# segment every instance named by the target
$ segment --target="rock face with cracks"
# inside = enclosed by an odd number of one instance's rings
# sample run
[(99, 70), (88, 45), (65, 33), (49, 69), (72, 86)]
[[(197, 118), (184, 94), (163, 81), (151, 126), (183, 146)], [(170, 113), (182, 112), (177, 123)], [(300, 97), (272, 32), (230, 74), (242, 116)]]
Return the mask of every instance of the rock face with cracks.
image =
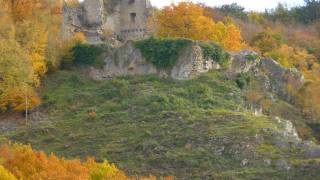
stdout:
[(221, 67), (215, 61), (210, 59), (208, 60), (204, 59), (200, 45), (196, 42), (193, 42), (180, 52), (179, 58), (173, 68), (169, 69), (158, 69), (152, 64), (146, 61), (146, 60), (142, 55), (139, 49), (136, 48), (133, 41), (128, 41), (127, 43), (118, 48), (110, 51), (105, 59), (105, 64), (106, 64), (102, 70), (95, 69), (91, 69), (90, 74), (94, 79), (98, 80), (102, 80), (107, 78), (119, 76), (136, 75), (141, 75), (156, 74), (162, 77), (170, 77), (174, 79), (181, 80), (186, 80), (191, 79), (209, 71), (213, 69), (218, 69)]

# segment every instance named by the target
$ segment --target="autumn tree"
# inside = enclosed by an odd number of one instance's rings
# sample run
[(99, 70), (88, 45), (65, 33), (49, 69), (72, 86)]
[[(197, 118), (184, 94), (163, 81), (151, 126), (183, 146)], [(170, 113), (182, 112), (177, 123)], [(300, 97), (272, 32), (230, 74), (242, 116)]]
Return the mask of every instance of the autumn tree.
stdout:
[[(9, 177), (4, 180), (14, 180), (18, 179), (37, 180), (43, 179), (56, 180), (64, 179), (77, 180), (86, 180), (90, 179), (95, 180), (136, 180), (140, 179), (147, 180), (155, 180), (158, 178), (151, 176), (150, 177), (132, 178), (127, 176), (113, 164), (111, 164), (106, 161), (102, 163), (98, 163), (92, 158), (88, 158), (87, 162), (82, 162), (78, 159), (72, 160), (67, 160), (63, 158), (59, 158), (53, 154), (48, 156), (43, 152), (33, 150), (31, 146), (18, 144), (12, 144), (4, 144), (0, 146), (0, 179), (4, 177)], [(167, 180), (173, 180), (174, 178), (169, 176), (160, 179)]]
[(0, 83), (0, 105), (2, 111), (10, 110), (21, 111), (31, 109), (39, 104), (41, 100), (37, 97), (36, 88), (40, 86), (41, 79), (46, 73), (48, 69), (48, 64), (56, 64), (61, 57), (62, 52), (61, 47), (62, 41), (60, 37), (61, 15), (61, 0), (0, 0), (0, 22), (2, 25), (0, 28), (0, 72), (1, 76)]
[(275, 49), (280, 47), (283, 42), (283, 38), (282, 38), (281, 34), (274, 32), (271, 30), (269, 29), (265, 31), (259, 33), (254, 36), (250, 43), (251, 46), (256, 47), (260, 50), (263, 54), (271, 51)]
[(174, 4), (165, 8), (156, 14), (157, 26), (157, 35), (161, 37), (174, 37), (187, 38), (195, 40), (210, 41), (214, 41), (219, 44), (228, 50), (233, 51), (239, 50), (242, 45), (242, 39), (240, 31), (232, 22), (228, 23), (218, 22), (214, 22), (212, 18), (207, 16), (204, 8), (199, 5), (188, 2), (182, 2), (176, 5)]
[(0, 108), (2, 111), (13, 110), (21, 111), (32, 108), (34, 106), (39, 105), (40, 101), (35, 92), (33, 86), (34, 88), (33, 70), (31, 66), (28, 61), (27, 56), (18, 43), (12, 40), (0, 40), (0, 78)]

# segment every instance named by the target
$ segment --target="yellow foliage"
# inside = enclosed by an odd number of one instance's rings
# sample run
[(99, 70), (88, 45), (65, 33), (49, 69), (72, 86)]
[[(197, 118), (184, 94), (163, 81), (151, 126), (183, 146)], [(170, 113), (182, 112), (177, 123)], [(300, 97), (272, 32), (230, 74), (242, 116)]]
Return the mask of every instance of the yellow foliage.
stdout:
[(304, 49), (300, 49), (291, 47), (286, 44), (282, 44), (279, 49), (275, 49), (267, 53), (266, 54), (266, 55), (271, 57), (277, 61), (282, 65), (285, 67), (290, 68), (296, 68), (302, 72), (306, 77), (307, 79), (311, 79), (315, 80), (318, 76), (319, 68), (319, 64), (315, 62), (317, 61), (315, 56), (310, 54)]
[(0, 180), (17, 180), (13, 175), (2, 166), (0, 166)]
[(265, 19), (264, 15), (262, 13), (251, 11), (253, 12), (249, 12), (248, 14), (248, 18), (251, 23), (262, 24), (264, 24), (266, 20)]
[(105, 162), (100, 164), (95, 162), (94, 159), (90, 158), (87, 161), (86, 165), (90, 171), (90, 178), (93, 180), (106, 180), (111, 179), (124, 180), (128, 179), (124, 173), (118, 169), (117, 168), (114, 164), (109, 164), (106, 160)]
[(1, 79), (0, 84), (0, 110), (5, 112), (9, 108), (16, 110), (24, 110), (26, 106), (26, 100), (28, 101), (27, 105), (30, 110), (34, 106), (39, 105), (40, 101), (35, 92), (33, 88), (34, 87), (33, 72), (31, 65), (28, 62), (25, 53), (19, 45), (19, 44), (12, 40), (0, 40), (0, 75)]
[(72, 8), (76, 8), (80, 6), (80, 4), (78, 0), (64, 0), (65, 4), (69, 7)]
[(242, 39), (240, 30), (231, 22), (227, 23), (219, 22), (214, 22), (212, 18), (206, 16), (206, 12), (204, 8), (199, 5), (189, 2), (182, 2), (177, 5), (173, 4), (165, 8), (156, 14), (157, 28), (157, 35), (161, 37), (175, 37), (186, 38), (195, 40), (210, 41), (214, 41), (222, 46), (228, 50), (233, 51), (239, 50), (242, 46)]
[(320, 118), (320, 92), (320, 82), (318, 81), (309, 81), (311, 82), (307, 82), (299, 91), (297, 95), (298, 99), (298, 101), (302, 106), (304, 108), (304, 112), (307, 113), (308, 113), (316, 117), (316, 118)]
[[(48, 72), (47, 59), (52, 62), (59, 58), (57, 50), (61, 41), (52, 41), (54, 36), (49, 37), (52, 43), (48, 43), (49, 33), (56, 36), (60, 36), (61, 14), (61, 1), (59, 0), (0, 0), (0, 24), (2, 24), (0, 28), (0, 52), (1, 68), (0, 75), (4, 77), (0, 84), (0, 109), (3, 111), (10, 109), (19, 111), (24, 110), (26, 107), (30, 109), (40, 104), (40, 100), (37, 96), (35, 89), (40, 86), (41, 78)], [(11, 64), (5, 70), (4, 66)]]

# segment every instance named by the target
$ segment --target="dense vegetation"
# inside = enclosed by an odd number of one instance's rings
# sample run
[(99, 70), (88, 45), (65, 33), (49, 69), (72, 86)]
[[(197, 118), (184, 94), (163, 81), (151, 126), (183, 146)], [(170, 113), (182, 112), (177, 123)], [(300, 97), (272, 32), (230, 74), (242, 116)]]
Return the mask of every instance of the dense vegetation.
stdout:
[[(29, 126), (22, 127), (15, 131), (7, 133), (6, 137), (12, 140), (24, 143), (30, 143), (37, 149), (41, 149), (48, 153), (53, 152), (60, 156), (68, 158), (80, 158), (85, 160), (87, 156), (94, 156), (99, 162), (106, 158), (130, 175), (146, 175), (153, 174), (159, 176), (173, 175), (178, 178), (194, 179), (206, 177), (211, 178), (231, 178), (235, 176), (245, 179), (254, 177), (267, 178), (271, 176), (275, 179), (281, 179), (285, 177), (311, 177), (317, 174), (307, 169), (305, 173), (298, 169), (311, 162), (305, 160), (299, 149), (292, 151), (286, 148), (280, 148), (272, 143), (274, 137), (268, 131), (281, 129), (282, 125), (277, 120), (267, 116), (254, 116), (251, 112), (246, 110), (244, 96), (234, 80), (228, 80), (222, 72), (212, 72), (194, 80), (184, 81), (177, 81), (161, 79), (155, 76), (129, 77), (124, 77), (102, 82), (95, 82), (76, 71), (63, 71), (49, 77), (44, 83), (45, 87), (42, 93), (44, 101), (42, 106), (48, 110), (48, 119)], [(260, 156), (276, 162), (284, 158), (289, 162), (298, 164), (288, 172), (280, 170), (254, 159), (245, 167), (241, 166), (242, 160), (251, 156), (252, 151), (241, 149), (247, 146)], [(300, 121), (297, 116), (294, 107), (282, 101), (275, 101), (271, 113), (277, 115), (285, 114)], [(255, 142), (256, 136), (261, 136), (266, 140)]]
[[(154, 65), (159, 69), (169, 69), (173, 67), (177, 63), (179, 56), (184, 48), (192, 44), (192, 40), (187, 39), (175, 38), (158, 38), (152, 37), (147, 39), (141, 40), (135, 42), (135, 46), (139, 49), (146, 60)], [(205, 60), (211, 59), (223, 66), (227, 66), (228, 61), (230, 57), (228, 53), (220, 46), (214, 43), (200, 42), (200, 46), (202, 49), (203, 55)]]
[(186, 38), (195, 40), (208, 41), (213, 41), (217, 43), (226, 49), (230, 51), (238, 51), (243, 47), (243, 43), (241, 33), (237, 26), (231, 21), (222, 22), (222, 21), (215, 22), (213, 19), (207, 16), (205, 9), (200, 6), (190, 2), (182, 2), (176, 5), (172, 4), (172, 5), (165, 8), (155, 15), (156, 32), (157, 36), (164, 37), (171, 37)]
[(223, 66), (226, 66), (230, 57), (230, 55), (226, 52), (225, 51), (222, 47), (214, 43), (201, 42), (200, 45), (201, 46), (203, 55), (205, 59), (211, 59)]
[(150, 62), (158, 68), (161, 69), (169, 69), (173, 67), (176, 63), (178, 59), (180, 52), (186, 47), (192, 43), (193, 42), (187, 39), (180, 39), (160, 38), (156, 38), (152, 37), (147, 39), (135, 42), (135, 46), (140, 50), (142, 54), (148, 62)]
[[(289, 8), (281, 3), (274, 9), (263, 12), (246, 12), (244, 7), (234, 4), (213, 7), (186, 2), (171, 5), (155, 12), (154, 16), (150, 20), (150, 25), (154, 32), (154, 37), (137, 41), (135, 44), (145, 58), (159, 69), (170, 69), (175, 65), (181, 51), (195, 40), (199, 42), (205, 59), (212, 59), (223, 66), (227, 65), (229, 55), (225, 50), (233, 52), (243, 49), (251, 49), (259, 52), (262, 57), (271, 57), (287, 68), (295, 68), (305, 76), (306, 82), (301, 89), (290, 91), (291, 85), (287, 87), (293, 97), (288, 103), (270, 94), (264, 94), (261, 89), (260, 80), (250, 73), (240, 73), (233, 78), (222, 70), (208, 73), (192, 80), (178, 81), (151, 76), (120, 77), (100, 82), (93, 81), (77, 70), (77, 65), (103, 66), (102, 58), (104, 51), (103, 46), (99, 46), (86, 44), (86, 37), (80, 32), (64, 40), (60, 35), (62, 16), (62, 0), (0, 0), (0, 115), (24, 111), (24, 116), (29, 115), (29, 110), (36, 119), (22, 126), (9, 121), (10, 129), (0, 128), (0, 177), (10, 180), (20, 179), (35, 180), (48, 178), (57, 179), (133, 179), (104, 160), (110, 160), (131, 176), (154, 174), (159, 177), (167, 176), (171, 180), (171, 175), (183, 179), (319, 179), (319, 159), (306, 158), (303, 147), (292, 142), (285, 138), (277, 141), (286, 125), (281, 124), (278, 117), (290, 120), (294, 123), (301, 138), (317, 143), (320, 138), (320, 11), (320, 0), (306, 0), (303, 6)], [(255, 105), (261, 105), (264, 115), (255, 116), (250, 109)], [(65, 5), (74, 8), (81, 6), (77, 0), (66, 0)], [(28, 146), (18, 144), (4, 143), (8, 140), (32, 145), (37, 151)], [(114, 0), (108, 3), (104, 1), (107, 7), (113, 7)], [(95, 157), (100, 164), (91, 159), (86, 160), (89, 155)], [(247, 56), (249, 62), (258, 58), (254, 56)], [(282, 168), (289, 163), (291, 168)]]
[(76, 44), (71, 51), (72, 51), (72, 56), (74, 59), (74, 63), (80, 65), (94, 65), (100, 67), (98, 66), (103, 66), (104, 64), (102, 56), (104, 50), (103, 48), (96, 45), (84, 44), (78, 43), (80, 44)]
[[(113, 164), (109, 164), (106, 160), (102, 163), (98, 163), (92, 158), (88, 158), (86, 162), (80, 162), (80, 160), (71, 160), (61, 159), (56, 156), (52, 153), (49, 157), (43, 152), (35, 151), (29, 146), (18, 144), (4, 144), (0, 146), (0, 152), (1, 162), (2, 166), (0, 166), (0, 178), (4, 180), (11, 180), (26, 179), (30, 180), (49, 179), (54, 179), (58, 180), (67, 179), (74, 180), (78, 179), (85, 180), (89, 179), (92, 180), (108, 180), (112, 179), (123, 180), (128, 180), (141, 179), (139, 178), (129, 178)], [(140, 178), (147, 180), (155, 180), (155, 177), (149, 176), (151, 177)], [(163, 180), (168, 180), (172, 179), (171, 177), (167, 177)]]

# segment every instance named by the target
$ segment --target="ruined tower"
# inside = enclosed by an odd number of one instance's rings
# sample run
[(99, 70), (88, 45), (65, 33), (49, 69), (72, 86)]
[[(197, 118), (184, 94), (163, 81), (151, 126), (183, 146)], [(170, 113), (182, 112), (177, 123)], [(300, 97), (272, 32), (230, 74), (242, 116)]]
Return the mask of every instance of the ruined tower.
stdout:
[(147, 24), (148, 18), (150, 14), (151, 6), (149, 0), (121, 0), (120, 5), (120, 22), (119, 33), (122, 38), (127, 39), (132, 39), (143, 38), (147, 33)]
[(111, 31), (114, 37), (120, 40), (126, 40), (139, 39), (143, 38), (147, 36), (147, 22), (150, 15), (151, 9), (151, 5), (149, 0), (84, 0), (81, 4), (81, 6), (76, 8), (64, 7), (63, 16), (64, 16), (63, 27), (63, 33), (65, 37), (71, 36), (74, 32), (82, 32), (86, 35), (87, 39), (90, 43), (98, 43), (103, 41), (104, 37), (103, 38), (104, 31)]

